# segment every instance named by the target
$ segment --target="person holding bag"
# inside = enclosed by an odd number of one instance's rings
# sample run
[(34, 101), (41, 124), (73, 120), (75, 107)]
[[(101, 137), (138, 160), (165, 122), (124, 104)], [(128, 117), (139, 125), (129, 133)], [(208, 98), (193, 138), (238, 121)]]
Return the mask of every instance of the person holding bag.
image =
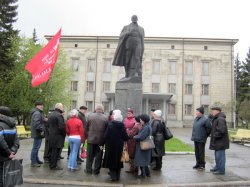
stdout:
[[(7, 107), (3, 106), (0, 106), (0, 187), (2, 187), (6, 186), (5, 183), (3, 174), (4, 172), (4, 166), (6, 162), (15, 158), (15, 156), (19, 148), (19, 141), (15, 125), (16, 127), (15, 119), (9, 116), (13, 116), (11, 110)], [(18, 182), (17, 180), (9, 181), (10, 182)], [(19, 180), (20, 185), (22, 181)], [(21, 178), (22, 180), (22, 176), (18, 176)]]
[(144, 140), (152, 134), (152, 129), (149, 123), (150, 119), (150, 118), (147, 114), (144, 114), (140, 115), (140, 122), (142, 126), (142, 128), (139, 132), (137, 136), (136, 134), (133, 138), (136, 140), (136, 147), (135, 154), (134, 165), (141, 169), (141, 173), (139, 176), (139, 178), (145, 178), (146, 176), (150, 177), (150, 172), (148, 166), (150, 164), (151, 156), (151, 149), (147, 150), (142, 150), (140, 146), (140, 142)]

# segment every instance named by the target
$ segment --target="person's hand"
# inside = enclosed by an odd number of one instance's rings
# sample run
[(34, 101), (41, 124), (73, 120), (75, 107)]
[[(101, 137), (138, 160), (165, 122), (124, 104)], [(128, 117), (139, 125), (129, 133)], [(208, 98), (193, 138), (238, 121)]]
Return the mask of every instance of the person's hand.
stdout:
[(10, 159), (14, 159), (15, 158), (15, 154), (16, 153), (12, 152), (11, 153), (9, 156)]
[(105, 148), (103, 146), (99, 146), (100, 150), (103, 150)]

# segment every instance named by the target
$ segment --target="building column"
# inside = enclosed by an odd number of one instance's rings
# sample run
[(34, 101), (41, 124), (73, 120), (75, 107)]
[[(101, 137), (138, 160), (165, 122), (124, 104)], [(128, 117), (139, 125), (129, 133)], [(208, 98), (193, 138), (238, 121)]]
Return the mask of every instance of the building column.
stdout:
[(149, 105), (148, 107), (149, 103), (149, 99), (147, 97), (145, 100), (145, 104), (146, 108), (145, 106), (146, 110), (145, 113), (148, 113), (149, 109)]
[(166, 117), (166, 107), (167, 109), (166, 103), (166, 99), (163, 99), (163, 116), (162, 117), (166, 120), (167, 120)]

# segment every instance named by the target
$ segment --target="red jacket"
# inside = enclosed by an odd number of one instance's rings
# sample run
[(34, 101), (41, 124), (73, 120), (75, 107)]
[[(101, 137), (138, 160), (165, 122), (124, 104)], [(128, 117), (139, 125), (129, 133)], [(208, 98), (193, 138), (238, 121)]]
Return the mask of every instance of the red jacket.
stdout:
[(84, 130), (83, 125), (80, 119), (75, 116), (73, 116), (73, 117), (68, 120), (67, 119), (66, 126), (66, 132), (68, 136), (76, 135), (80, 135), (82, 144), (84, 141)]

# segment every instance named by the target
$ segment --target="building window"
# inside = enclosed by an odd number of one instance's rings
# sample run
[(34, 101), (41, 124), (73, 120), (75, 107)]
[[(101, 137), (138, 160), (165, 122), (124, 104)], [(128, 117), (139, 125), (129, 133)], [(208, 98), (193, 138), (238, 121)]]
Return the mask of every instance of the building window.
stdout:
[(168, 114), (173, 115), (175, 115), (175, 106), (177, 105), (169, 103), (168, 104)]
[(89, 92), (93, 92), (94, 90), (94, 82), (92, 81), (87, 81), (87, 91)]
[(159, 74), (160, 72), (160, 64), (161, 60), (159, 59), (154, 59), (152, 60), (153, 64), (152, 62), (153, 67), (151, 68), (154, 70), (152, 70), (154, 74)]
[(88, 67), (87, 71), (90, 72), (95, 72), (95, 62), (96, 64), (95, 59), (88, 59)]
[(74, 71), (78, 71), (79, 69), (79, 58), (72, 57), (71, 60), (71, 64), (73, 72)]
[(107, 44), (107, 48), (110, 48), (110, 44)]
[(110, 91), (110, 82), (108, 81), (103, 81), (103, 92), (107, 92)]
[(169, 64), (169, 71), (170, 69), (169, 74), (175, 75), (173, 74), (176, 74), (176, 61), (170, 61)]
[(171, 45), (171, 49), (175, 49), (175, 45)]
[(202, 62), (202, 75), (209, 75), (209, 62)]
[(204, 46), (204, 50), (208, 50), (208, 46)]
[(194, 85), (190, 84), (185, 84), (185, 94), (188, 95), (192, 95), (192, 86)]
[(169, 83), (169, 88), (168, 92), (171, 93), (175, 94), (176, 92), (176, 84), (174, 83)]
[(155, 93), (159, 93), (160, 89), (160, 84), (158, 83), (152, 83), (152, 92)]
[(70, 110), (78, 108), (77, 107), (77, 101), (75, 100), (71, 100), (70, 105)]
[(185, 115), (193, 115), (193, 108), (192, 104), (185, 104)]
[(202, 95), (209, 95), (209, 85), (207, 84), (202, 84)]
[(78, 89), (78, 81), (71, 81), (71, 91), (77, 91)]
[(78, 44), (73, 45), (75, 46), (76, 49), (78, 46)]
[(87, 110), (93, 112), (93, 101), (86, 101), (86, 107), (89, 109)]
[(208, 115), (209, 113), (209, 105), (202, 105), (202, 106), (204, 109), (204, 114)]
[(104, 68), (103, 72), (105, 72), (110, 73), (111, 71), (111, 59), (110, 58), (108, 59), (103, 59), (104, 63)]
[(110, 110), (109, 103), (110, 102), (102, 102), (102, 104), (104, 108), (104, 113), (107, 113), (108, 114)]
[(193, 73), (193, 62), (189, 61), (185, 63), (185, 74), (188, 75), (192, 75)]

